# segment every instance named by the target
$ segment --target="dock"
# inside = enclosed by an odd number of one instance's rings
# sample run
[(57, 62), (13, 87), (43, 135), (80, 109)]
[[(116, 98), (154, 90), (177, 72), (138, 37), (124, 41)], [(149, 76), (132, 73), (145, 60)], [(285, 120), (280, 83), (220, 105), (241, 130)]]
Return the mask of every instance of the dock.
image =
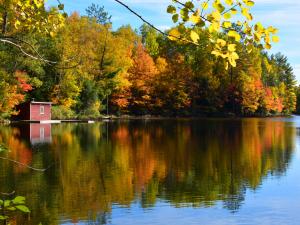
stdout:
[(93, 120), (39, 120), (41, 121), (37, 120), (21, 120), (17, 121), (13, 121), (13, 123), (31, 123), (48, 124), (53, 124), (70, 123), (84, 123), (93, 124), (96, 122)]

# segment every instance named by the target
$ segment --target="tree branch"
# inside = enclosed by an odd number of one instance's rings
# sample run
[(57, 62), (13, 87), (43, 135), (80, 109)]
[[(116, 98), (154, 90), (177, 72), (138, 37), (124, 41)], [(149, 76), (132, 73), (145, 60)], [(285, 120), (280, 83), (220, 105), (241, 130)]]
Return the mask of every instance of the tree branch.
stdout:
[(7, 20), (8, 14), (6, 10), (3, 14), (2, 19), (3, 20), (2, 23), (2, 34), (5, 34), (7, 29)]
[[(69, 69), (77, 67), (79, 64), (80, 66), (80, 62), (76, 63), (76, 65), (62, 67), (58, 66), (59, 62), (55, 61), (48, 60), (44, 58), (34, 46), (28, 42), (25, 41), (14, 37), (5, 36), (3, 37), (0, 36), (0, 42), (2, 42), (10, 44), (16, 47), (26, 56), (32, 58), (32, 59), (41, 61), (49, 65), (54, 66), (58, 69)], [(19, 42), (29, 46), (36, 55), (31, 54), (24, 50), (23, 46), (15, 42)], [(69, 62), (74, 61), (75, 58), (77, 58), (77, 56), (75, 56), (69, 59), (63, 61), (65, 62)]]
[[(57, 64), (58, 62), (48, 60), (42, 57), (39, 53), (30, 43), (26, 42), (25, 41), (10, 37), (0, 37), (0, 40), (1, 42), (10, 44), (18, 48), (22, 53), (28, 57), (33, 58), (33, 59), (42, 61), (48, 64)], [(25, 43), (27, 45), (38, 55), (36, 56), (35, 56), (25, 51), (21, 45), (13, 41), (13, 38), (16, 41)]]
[[(200, 18), (207, 22), (212, 22), (210, 21), (206, 18), (207, 17), (202, 16), (202, 14), (201, 12)], [(177, 0), (172, 0), (175, 2), (179, 4), (180, 4), (180, 5), (185, 7), (185, 4)], [(189, 11), (193, 13), (196, 13), (196, 11), (192, 9), (189, 8)]]
[(236, 4), (230, 8), (222, 13), (222, 15), (223, 15), (229, 12), (234, 9), (238, 6), (240, 5), (238, 4)]
[(119, 0), (113, 0), (118, 3), (124, 7), (136, 16), (145, 23), (157, 31), (161, 34), (165, 36), (174, 38), (181, 41), (185, 41), (184, 42), (192, 44), (197, 45), (197, 44), (184, 38), (175, 36), (173, 35), (171, 35), (159, 29), (149, 22), (136, 12), (130, 8), (130, 7)]
[[(203, 14), (204, 10), (204, 7), (202, 7), (201, 14), (201, 18), (203, 16), (204, 18)], [(204, 3), (207, 4), (208, 4), (210, 0), (208, 0)]]

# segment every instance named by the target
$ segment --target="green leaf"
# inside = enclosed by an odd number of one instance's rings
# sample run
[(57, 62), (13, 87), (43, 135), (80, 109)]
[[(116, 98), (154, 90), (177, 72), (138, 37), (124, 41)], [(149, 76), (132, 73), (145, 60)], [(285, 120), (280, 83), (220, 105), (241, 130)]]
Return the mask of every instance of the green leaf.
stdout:
[(0, 220), (7, 220), (8, 218), (9, 217), (0, 215)]
[(176, 9), (173, 5), (169, 5), (167, 8), (167, 12), (171, 14), (172, 14), (176, 13)]
[(15, 206), (17, 209), (25, 213), (30, 213), (30, 211), (28, 207), (23, 205), (19, 205)]
[(194, 4), (190, 1), (189, 1), (185, 3), (185, 7), (187, 7), (189, 9), (193, 9), (194, 8)]
[(189, 12), (187, 8), (184, 8), (180, 10), (180, 14), (183, 21), (188, 21), (189, 17)]
[(5, 200), (3, 206), (4, 204), (4, 208), (9, 207), (11, 203), (11, 201), (9, 200)]
[(16, 197), (11, 201), (15, 204), (24, 204), (26, 199), (26, 198), (22, 196), (18, 196)]
[(59, 4), (58, 7), (59, 10), (64, 10), (64, 4)]
[(173, 22), (176, 23), (178, 22), (179, 16), (178, 14), (174, 14), (172, 17)]

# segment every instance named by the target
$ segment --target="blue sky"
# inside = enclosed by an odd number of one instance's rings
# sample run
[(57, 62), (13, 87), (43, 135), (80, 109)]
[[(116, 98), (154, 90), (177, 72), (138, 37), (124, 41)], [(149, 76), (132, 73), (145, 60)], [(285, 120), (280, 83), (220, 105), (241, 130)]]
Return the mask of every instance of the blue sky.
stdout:
[[(276, 44), (270, 52), (281, 52), (287, 56), (293, 68), (299, 84), (300, 84), (300, 5), (300, 0), (255, 0), (256, 4), (252, 11), (256, 20), (261, 22), (265, 25), (272, 25), (280, 29), (279, 35), (281, 39), (280, 43)], [(142, 23), (139, 19), (133, 15), (120, 5), (113, 0), (60, 0), (65, 6), (66, 11), (69, 13), (75, 11), (84, 14), (87, 7), (93, 3), (104, 6), (106, 10), (112, 15), (112, 20), (114, 28), (116, 28), (122, 25), (128, 24), (137, 29)], [(123, 2), (139, 13), (150, 22), (159, 28), (166, 29), (172, 26), (171, 18), (166, 12), (166, 7), (172, 0), (123, 0)], [(48, 0), (48, 4), (56, 4), (56, 0)]]

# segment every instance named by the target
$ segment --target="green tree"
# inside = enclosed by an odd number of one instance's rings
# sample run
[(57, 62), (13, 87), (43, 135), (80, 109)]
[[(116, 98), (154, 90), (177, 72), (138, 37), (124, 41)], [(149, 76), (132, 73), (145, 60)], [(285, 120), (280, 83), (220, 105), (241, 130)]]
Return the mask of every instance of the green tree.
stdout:
[(157, 31), (153, 28), (146, 24), (144, 24), (140, 27), (140, 31), (142, 38), (142, 42), (145, 47), (149, 53), (152, 57), (157, 57), (159, 54), (159, 44), (157, 40), (159, 36)]
[(100, 7), (100, 6), (93, 3), (93, 4), (86, 9), (87, 16), (92, 19), (96, 19), (96, 22), (100, 24), (105, 25), (111, 23), (111, 16), (105, 11), (104, 6)]

